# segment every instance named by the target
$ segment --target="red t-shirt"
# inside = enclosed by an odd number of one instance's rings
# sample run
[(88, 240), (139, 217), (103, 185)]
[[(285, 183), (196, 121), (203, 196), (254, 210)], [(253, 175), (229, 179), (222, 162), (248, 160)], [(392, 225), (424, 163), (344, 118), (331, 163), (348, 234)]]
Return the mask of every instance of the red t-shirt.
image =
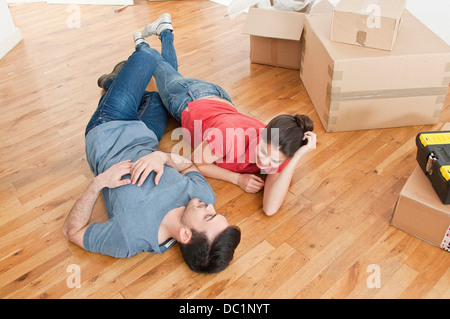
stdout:
[[(190, 143), (192, 147), (196, 148), (206, 138), (213, 154), (220, 158), (214, 163), (219, 166), (234, 172), (245, 173), (256, 173), (261, 170), (256, 164), (257, 145), (260, 139), (261, 134), (266, 125), (257, 119), (239, 113), (236, 108), (227, 103), (216, 100), (201, 99), (188, 103), (188, 109), (182, 113), (182, 126), (185, 137)], [(279, 173), (285, 167), (289, 160), (286, 160), (278, 169)]]

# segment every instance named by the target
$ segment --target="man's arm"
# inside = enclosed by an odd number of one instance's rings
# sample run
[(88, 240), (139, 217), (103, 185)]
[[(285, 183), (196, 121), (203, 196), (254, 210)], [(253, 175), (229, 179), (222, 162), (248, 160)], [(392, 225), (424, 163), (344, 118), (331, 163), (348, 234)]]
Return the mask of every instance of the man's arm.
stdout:
[(83, 241), (83, 237), (88, 225), (95, 204), (101, 191), (104, 187), (113, 188), (132, 183), (130, 179), (122, 179), (122, 176), (130, 173), (131, 165), (132, 165), (130, 161), (124, 161), (110, 167), (109, 169), (95, 177), (93, 181), (76, 202), (67, 217), (63, 226), (63, 232), (66, 238), (84, 249)]

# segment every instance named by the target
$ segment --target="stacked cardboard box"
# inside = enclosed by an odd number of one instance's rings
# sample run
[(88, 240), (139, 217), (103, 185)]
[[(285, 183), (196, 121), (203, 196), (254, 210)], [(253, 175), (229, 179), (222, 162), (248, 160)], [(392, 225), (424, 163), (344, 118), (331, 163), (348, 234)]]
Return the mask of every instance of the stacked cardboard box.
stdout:
[(402, 18), (402, 24), (392, 51), (368, 48), (334, 42), (330, 41), (331, 23), (332, 19), (331, 14), (308, 15), (305, 21), (301, 63), (301, 78), (326, 131), (344, 131), (429, 124), (437, 124), (450, 81), (450, 47), (407, 11)]
[(387, 50), (392, 50), (400, 27), (400, 22), (404, 12), (406, 0), (341, 0), (333, 11), (331, 34), (330, 38), (333, 41)]
[[(334, 9), (327, 0), (322, 0), (307, 13), (291, 12), (283, 12), (265, 9), (251, 8), (243, 32), (251, 35), (251, 62), (293, 68), (300, 68), (300, 76), (325, 130), (329, 132), (359, 130), (416, 125), (437, 124), (450, 82), (450, 47), (416, 18), (404, 10), (404, 0), (342, 0)], [(378, 6), (379, 17), (364, 16), (359, 8), (362, 1), (367, 4), (375, 1)], [(363, 35), (361, 21), (375, 23), (375, 30), (369, 30)], [(340, 43), (340, 36), (347, 33), (352, 44)], [(336, 41), (330, 41), (333, 34)], [(369, 11), (367, 7), (362, 12)]]

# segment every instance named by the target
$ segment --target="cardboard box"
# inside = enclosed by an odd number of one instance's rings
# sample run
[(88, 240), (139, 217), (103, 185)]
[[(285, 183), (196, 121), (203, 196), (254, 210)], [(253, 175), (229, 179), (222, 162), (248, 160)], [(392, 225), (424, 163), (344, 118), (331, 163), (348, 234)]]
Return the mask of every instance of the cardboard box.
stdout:
[(437, 123), (445, 98), (450, 80), (450, 47), (407, 11), (402, 18), (402, 29), (397, 39), (395, 47), (390, 51), (354, 46), (330, 41), (331, 14), (313, 14), (306, 16), (303, 37), (300, 77), (324, 127), (327, 132), (356, 130), (431, 124)]
[(444, 205), (438, 197), (431, 184), (419, 166), (417, 166), (400, 193), (395, 208), (390, 224), (395, 227), (403, 231), (440, 248), (450, 251), (450, 205)]
[(296, 69), (300, 69), (300, 39), (303, 29), (304, 14), (293, 12), (272, 10), (268, 9), (250, 8), (246, 21), (243, 32), (250, 35), (250, 61), (254, 63), (265, 64), (269, 65)]
[[(281, 11), (277, 10), (250, 7), (245, 24), (242, 33), (250, 35), (250, 62), (287, 68), (296, 69), (300, 69), (300, 39), (303, 31), (304, 19), (306, 14), (302, 12)], [(331, 13), (333, 7), (327, 0), (323, 0), (309, 10), (312, 13)]]
[(400, 25), (401, 18), (405, 9), (406, 0), (341, 0), (337, 5), (333, 12), (332, 26), (331, 31), (331, 40), (350, 44), (387, 50), (391, 50), (397, 37)]

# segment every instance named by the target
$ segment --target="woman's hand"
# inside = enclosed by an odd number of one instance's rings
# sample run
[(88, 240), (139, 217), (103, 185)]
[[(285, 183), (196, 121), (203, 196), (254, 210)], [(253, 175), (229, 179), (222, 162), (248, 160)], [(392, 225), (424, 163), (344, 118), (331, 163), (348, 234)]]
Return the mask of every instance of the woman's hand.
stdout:
[(264, 186), (264, 180), (257, 176), (252, 174), (240, 174), (238, 178), (238, 185), (245, 191), (249, 193), (256, 193), (261, 190)]
[(131, 170), (132, 164), (130, 160), (126, 160), (118, 163), (112, 166), (102, 173), (97, 176), (94, 180), (95, 184), (98, 188), (100, 190), (105, 187), (110, 188), (115, 188), (132, 183), (130, 179), (121, 179), (125, 175), (130, 174)]
[(141, 186), (152, 171), (156, 173), (155, 179), (154, 181), (157, 186), (164, 172), (164, 164), (168, 161), (168, 156), (165, 152), (156, 151), (142, 157), (132, 164), (131, 171), (131, 183), (134, 184), (139, 180), (137, 186)]
[(294, 155), (294, 157), (300, 157), (316, 149), (317, 143), (317, 138), (316, 134), (310, 131), (304, 133), (304, 137), (303, 140), (307, 140), (307, 143), (298, 149)]

